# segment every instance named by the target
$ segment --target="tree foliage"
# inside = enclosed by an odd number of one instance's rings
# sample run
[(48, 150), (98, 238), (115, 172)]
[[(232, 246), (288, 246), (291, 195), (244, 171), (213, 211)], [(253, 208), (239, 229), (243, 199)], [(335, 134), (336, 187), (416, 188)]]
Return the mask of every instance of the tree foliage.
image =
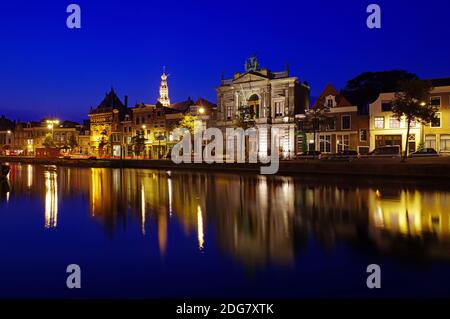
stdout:
[(71, 149), (69, 150), (74, 150), (78, 145), (78, 143), (76, 138), (72, 133), (69, 137), (67, 144), (67, 146)]
[(329, 125), (332, 119), (332, 118), (329, 114), (330, 110), (329, 106), (325, 102), (325, 98), (319, 98), (312, 107), (305, 112), (305, 116), (302, 122), (302, 126), (301, 131), (308, 133), (313, 133), (314, 137), (314, 150), (317, 150), (316, 141), (316, 133), (320, 130), (320, 126)]
[(193, 134), (202, 128), (200, 127), (198, 117), (190, 114), (185, 114), (187, 115), (184, 115), (178, 126), (180, 128), (184, 128), (188, 130), (191, 134)]
[(415, 74), (400, 70), (391, 70), (393, 71), (375, 72), (365, 72), (348, 81), (345, 87), (340, 92), (354, 105), (358, 106), (358, 110), (364, 110), (369, 104), (374, 102), (382, 92), (396, 92), (399, 90), (401, 82), (412, 80), (417, 80), (418, 78)]
[(255, 115), (252, 107), (251, 107), (247, 105), (240, 105), (239, 108), (233, 123), (236, 128), (242, 128), (245, 130), (254, 126), (255, 122)]
[(409, 136), (411, 125), (414, 122), (426, 125), (436, 119), (436, 112), (438, 111), (438, 107), (432, 105), (430, 101), (430, 92), (432, 88), (430, 82), (416, 79), (400, 82), (400, 90), (396, 92), (394, 100), (392, 102), (392, 111), (395, 117), (399, 120), (405, 119), (407, 127), (407, 137), (405, 142), (406, 146), (405, 145), (404, 161), (408, 154)]
[(47, 148), (55, 147), (55, 145), (52, 133), (51, 134), (50, 132), (46, 134), (44, 141), (42, 145), (46, 147)]
[(145, 142), (148, 140), (144, 137), (144, 135), (143, 131), (137, 131), (136, 135), (131, 138), (131, 145), (135, 146), (134, 147), (135, 154), (138, 156), (141, 154), (142, 150), (144, 150), (145, 146)]

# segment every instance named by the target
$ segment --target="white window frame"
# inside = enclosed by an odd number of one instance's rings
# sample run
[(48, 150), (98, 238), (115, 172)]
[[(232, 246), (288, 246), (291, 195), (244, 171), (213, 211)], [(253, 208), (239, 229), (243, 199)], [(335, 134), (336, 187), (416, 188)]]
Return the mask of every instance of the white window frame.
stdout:
[[(436, 134), (426, 134), (424, 144), (426, 148), (432, 148), (437, 149), (437, 138)], [(430, 143), (428, 142), (434, 142), (434, 146)], [(429, 137), (434, 137), (434, 139), (433, 139)]]
[[(374, 119), (374, 128), (377, 129), (384, 129), (385, 127), (385, 117), (383, 116), (375, 116)], [(382, 127), (378, 127), (377, 124), (377, 119), (382, 119)]]
[[(450, 146), (448, 149), (442, 148), (442, 142), (443, 140), (450, 141), (450, 135), (450, 134), (441, 134), (439, 137), (439, 148), (441, 152), (450, 152)], [(442, 137), (444, 136), (449, 137), (449, 138), (443, 139)]]
[(442, 112), (436, 112), (436, 115), (439, 115), (439, 126), (433, 126), (433, 124), (431, 121), (430, 126), (432, 128), (442, 128)]
[[(342, 115), (341, 118), (341, 130), (351, 130), (352, 124), (352, 119), (351, 115)], [(349, 119), (349, 128), (344, 128), (343, 125), (343, 121), (344, 117), (348, 117)]]
[[(389, 128), (394, 129), (400, 129), (402, 125), (401, 126), (401, 121), (394, 117), (390, 117), (389, 120)], [(393, 126), (391, 125), (392, 121), (394, 121), (398, 122), (398, 126)]]
[(430, 99), (430, 103), (431, 105), (431, 101), (437, 99), (439, 99), (439, 109), (442, 105), (442, 100), (441, 96), (431, 96)]
[[(367, 142), (368, 140), (368, 130), (366, 129), (360, 129), (359, 132), (359, 141), (362, 142)], [(366, 139), (364, 140), (360, 137), (362, 137), (362, 131), (365, 131), (366, 135)]]

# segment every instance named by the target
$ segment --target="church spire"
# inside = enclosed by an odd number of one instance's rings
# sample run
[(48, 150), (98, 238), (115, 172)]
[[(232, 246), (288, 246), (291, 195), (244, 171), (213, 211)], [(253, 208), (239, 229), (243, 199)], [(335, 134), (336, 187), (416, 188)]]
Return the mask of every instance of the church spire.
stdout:
[(160, 96), (158, 100), (162, 105), (168, 107), (170, 106), (170, 102), (168, 89), (168, 85), (167, 81), (168, 75), (166, 75), (165, 70), (165, 65), (163, 68), (163, 73), (161, 76), (160, 92)]

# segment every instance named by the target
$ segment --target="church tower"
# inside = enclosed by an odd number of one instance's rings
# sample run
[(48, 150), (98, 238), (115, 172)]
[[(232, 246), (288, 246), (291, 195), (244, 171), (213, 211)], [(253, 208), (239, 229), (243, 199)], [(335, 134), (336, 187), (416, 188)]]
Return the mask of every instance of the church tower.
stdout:
[(168, 85), (167, 81), (168, 75), (166, 75), (165, 70), (165, 66), (163, 72), (163, 73), (161, 76), (160, 92), (160, 96), (158, 100), (162, 105), (166, 107), (170, 107), (170, 102), (168, 89)]

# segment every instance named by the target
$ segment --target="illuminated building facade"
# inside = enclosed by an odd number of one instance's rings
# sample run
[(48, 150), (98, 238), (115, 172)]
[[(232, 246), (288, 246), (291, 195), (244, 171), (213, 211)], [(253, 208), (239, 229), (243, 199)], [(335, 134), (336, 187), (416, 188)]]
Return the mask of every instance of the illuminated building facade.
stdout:
[[(311, 145), (317, 145), (316, 149), (324, 153), (337, 153), (346, 150), (355, 150), (362, 154), (367, 154), (369, 151), (369, 126), (368, 115), (359, 114), (357, 106), (354, 106), (341, 94), (337, 90), (333, 85), (328, 84), (319, 97), (317, 101), (323, 101), (329, 110), (326, 115), (328, 121), (320, 125), (319, 129), (316, 135), (316, 142)], [(309, 134), (314, 142), (313, 134)]]
[(444, 78), (442, 79), (437, 79), (431, 80), (433, 87), (430, 98), (430, 103), (438, 107), (439, 108), (437, 113), (436, 120), (428, 125), (424, 125), (422, 134), (423, 136), (424, 146), (428, 148), (433, 148), (437, 151), (444, 154), (450, 154), (450, 78)]
[(120, 157), (122, 153), (123, 147), (122, 127), (121, 123), (130, 112), (127, 106), (128, 100), (126, 95), (124, 104), (119, 98), (113, 88), (108, 92), (102, 102), (95, 108), (91, 109), (89, 114), (90, 122), (90, 141), (91, 153), (102, 156), (113, 156)]
[[(79, 145), (79, 137), (82, 126), (77, 123), (69, 121), (59, 122), (48, 125), (48, 119), (44, 119), (39, 122), (16, 123), (13, 133), (13, 141), (11, 151), (19, 155), (36, 155), (36, 150), (46, 147), (45, 142), (46, 138), (50, 133), (55, 147), (59, 149), (64, 153), (72, 149), (75, 145)], [(73, 151), (77, 151), (75, 147)]]
[[(394, 115), (392, 111), (392, 101), (395, 97), (395, 93), (381, 93), (376, 101), (370, 104), (370, 145), (372, 150), (377, 147), (386, 146), (399, 146), (403, 153), (405, 150), (405, 144), (407, 136), (407, 127), (405, 118), (399, 121)], [(409, 144), (408, 148), (410, 152), (415, 152), (422, 141), (422, 131), (420, 123), (411, 123), (410, 133), (408, 138)]]
[(297, 147), (295, 139), (295, 115), (304, 113), (309, 105), (310, 86), (305, 82), (300, 82), (298, 78), (290, 76), (288, 68), (280, 72), (273, 72), (260, 66), (257, 58), (253, 57), (246, 62), (244, 73), (236, 73), (230, 80), (222, 77), (221, 84), (217, 89), (217, 103), (218, 107), (217, 120), (217, 126), (223, 130), (235, 127), (242, 116), (242, 109), (246, 108), (250, 114), (252, 126), (258, 129), (266, 129), (267, 135), (258, 136), (259, 156), (264, 157), (269, 154), (271, 142), (271, 130), (275, 128), (279, 129), (278, 140), (273, 143), (279, 148), (284, 157), (292, 158)]

